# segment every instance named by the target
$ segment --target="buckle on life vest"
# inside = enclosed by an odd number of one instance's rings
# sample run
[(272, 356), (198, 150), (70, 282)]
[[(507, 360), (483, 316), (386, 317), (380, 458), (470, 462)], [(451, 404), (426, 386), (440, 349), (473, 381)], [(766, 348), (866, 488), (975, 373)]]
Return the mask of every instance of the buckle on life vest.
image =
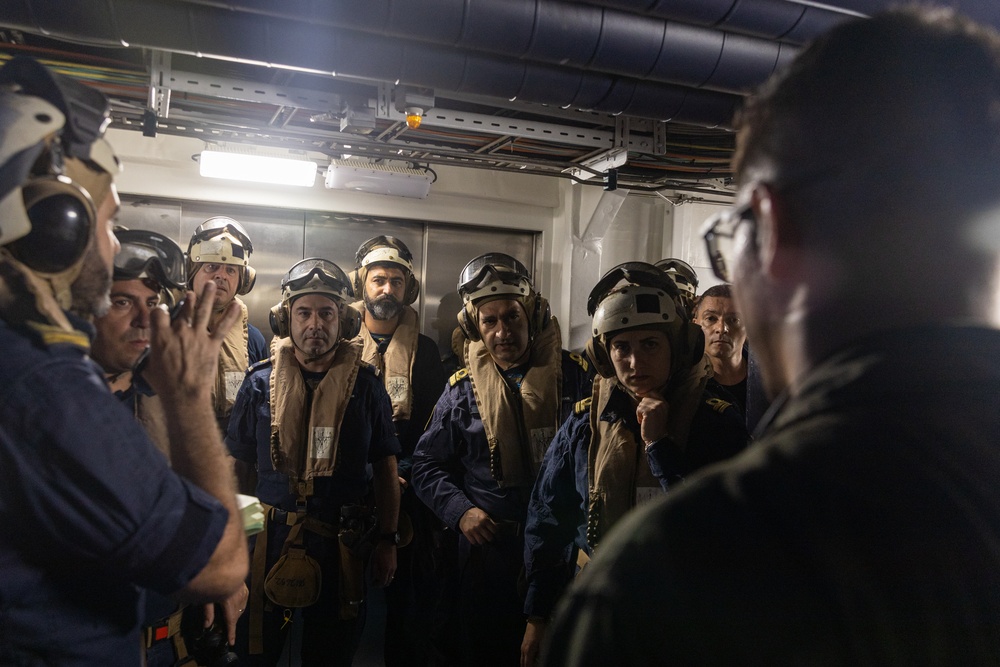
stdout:
[(143, 629), (143, 633), (145, 646), (147, 648), (158, 642), (172, 637), (178, 634), (181, 630), (181, 621), (184, 610), (178, 610), (169, 616), (152, 625), (147, 626)]

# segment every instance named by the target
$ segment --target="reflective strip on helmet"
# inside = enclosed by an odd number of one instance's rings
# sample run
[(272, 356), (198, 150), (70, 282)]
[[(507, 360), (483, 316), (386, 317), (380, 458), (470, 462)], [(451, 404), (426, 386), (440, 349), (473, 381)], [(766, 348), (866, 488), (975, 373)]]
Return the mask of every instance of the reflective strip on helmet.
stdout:
[(400, 251), (394, 247), (382, 246), (373, 249), (365, 255), (361, 262), (361, 267), (366, 267), (371, 264), (376, 263), (392, 263), (400, 265), (412, 273), (412, 264), (401, 256)]
[(676, 304), (669, 294), (656, 288), (629, 285), (614, 290), (600, 300), (594, 313), (592, 325), (592, 335), (596, 337), (618, 331), (642, 327), (675, 323), (679, 320)]
[(191, 261), (195, 263), (213, 263), (228, 264), (240, 266), (249, 266), (248, 258), (238, 238), (227, 232), (223, 233), (204, 240), (199, 240), (192, 244), (190, 254)]

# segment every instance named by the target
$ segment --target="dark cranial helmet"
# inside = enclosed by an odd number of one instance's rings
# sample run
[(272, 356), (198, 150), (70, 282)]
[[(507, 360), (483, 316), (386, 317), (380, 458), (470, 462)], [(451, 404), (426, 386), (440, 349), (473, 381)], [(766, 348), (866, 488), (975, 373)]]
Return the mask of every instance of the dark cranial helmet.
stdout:
[(115, 234), (120, 244), (121, 248), (114, 260), (114, 280), (153, 279), (164, 289), (183, 290), (186, 285), (186, 274), (185, 255), (179, 246), (171, 239), (155, 232), (140, 230), (116, 229)]

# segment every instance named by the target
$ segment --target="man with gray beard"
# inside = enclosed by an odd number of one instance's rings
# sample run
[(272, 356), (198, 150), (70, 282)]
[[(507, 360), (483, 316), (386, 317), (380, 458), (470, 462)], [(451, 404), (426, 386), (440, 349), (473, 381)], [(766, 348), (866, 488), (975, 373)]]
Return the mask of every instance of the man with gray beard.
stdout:
[(398, 471), (402, 493), (401, 509), (413, 526), (413, 537), (410, 544), (398, 552), (396, 579), (386, 590), (387, 613), (385, 643), (385, 660), (389, 667), (406, 664), (427, 665), (438, 651), (436, 637), (443, 632), (445, 612), (441, 611), (439, 577), (433, 572), (442, 559), (434, 557), (435, 544), (441, 544), (443, 536), (437, 519), (409, 488), (412, 454), (447, 379), (433, 339), (419, 333), (419, 316), (411, 306), (419, 296), (419, 281), (414, 274), (412, 254), (403, 242), (391, 236), (379, 236), (368, 240), (358, 250), (354, 275), (355, 294), (363, 297), (363, 323), (360, 334), (364, 345), (362, 359), (379, 369), (392, 403), (394, 424), (401, 446)]

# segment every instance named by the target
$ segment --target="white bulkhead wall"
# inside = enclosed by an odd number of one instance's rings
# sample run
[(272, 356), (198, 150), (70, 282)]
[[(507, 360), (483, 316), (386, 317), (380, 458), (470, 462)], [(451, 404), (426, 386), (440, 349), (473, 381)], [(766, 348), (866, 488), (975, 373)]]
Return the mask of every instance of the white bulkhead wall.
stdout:
[(245, 183), (200, 177), (194, 157), (206, 147), (203, 140), (161, 134), (151, 139), (137, 132), (111, 129), (107, 136), (125, 166), (118, 180), (119, 191), (126, 194), (210, 202), (345, 213), (538, 232), (541, 236), (535, 279), (536, 285), (547, 297), (562, 326), (564, 345), (579, 350), (589, 329), (585, 298), (602, 272), (628, 259), (653, 262), (665, 256), (677, 256), (695, 265), (705, 287), (713, 281), (702, 247), (693, 241), (703, 220), (719, 207), (687, 204), (676, 208), (660, 197), (629, 195), (627, 189), (607, 192), (599, 187), (576, 185), (565, 179), (434, 164), (438, 177), (426, 199), (421, 200), (365, 193), (325, 189), (321, 174), (312, 188)]

